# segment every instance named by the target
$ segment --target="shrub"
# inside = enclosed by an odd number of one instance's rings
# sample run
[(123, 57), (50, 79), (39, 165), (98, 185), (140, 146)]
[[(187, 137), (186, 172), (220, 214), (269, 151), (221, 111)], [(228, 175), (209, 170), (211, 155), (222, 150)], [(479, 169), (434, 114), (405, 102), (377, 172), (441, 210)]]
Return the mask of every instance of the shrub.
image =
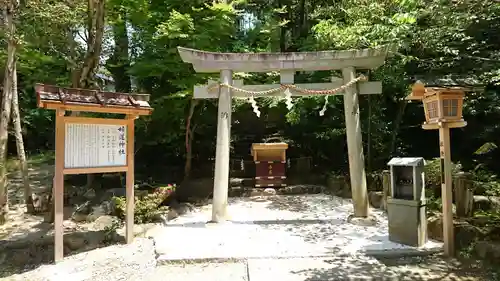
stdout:
[[(175, 185), (166, 185), (168, 186), (159, 187), (154, 190), (154, 192), (147, 195), (141, 198), (135, 197), (134, 222), (137, 223), (146, 223), (153, 222), (158, 215), (160, 215), (168, 210), (168, 207), (164, 206), (160, 206), (163, 201), (175, 190)], [(126, 210), (126, 201), (125, 197), (113, 197), (113, 202), (115, 206), (116, 214), (119, 218), (124, 219)]]
[[(426, 184), (428, 188), (440, 188), (441, 184), (441, 167), (440, 158), (436, 158), (431, 160), (426, 160), (425, 173), (426, 180)], [(461, 165), (459, 164), (451, 163), (452, 174), (452, 178), (454, 176), (461, 171)]]

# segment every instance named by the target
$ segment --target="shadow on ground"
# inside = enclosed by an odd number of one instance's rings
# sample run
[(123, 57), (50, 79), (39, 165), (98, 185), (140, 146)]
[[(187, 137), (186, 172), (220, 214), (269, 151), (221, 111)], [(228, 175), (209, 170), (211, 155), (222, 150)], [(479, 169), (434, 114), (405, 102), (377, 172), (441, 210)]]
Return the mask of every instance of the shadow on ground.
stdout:
[(428, 256), (426, 257), (409, 257), (394, 259), (377, 259), (379, 263), (368, 265), (361, 260), (350, 262), (346, 264), (343, 260), (328, 259), (324, 260), (326, 268), (322, 268), (302, 269), (289, 272), (304, 278), (300, 280), (307, 281), (354, 280), (392, 280), (397, 281), (414, 280), (439, 281), (437, 280), (450, 281), (467, 281), (465, 280), (483, 281), (498, 280), (498, 276), (494, 272), (489, 270), (477, 262), (472, 262), (460, 261), (456, 259), (444, 259), (438, 256)]
[[(19, 274), (36, 268), (45, 264), (49, 264), (54, 262), (54, 245), (53, 226), (47, 223), (41, 223), (33, 227), (34, 231), (25, 234), (18, 237), (12, 237), (8, 240), (0, 241), (0, 278), (6, 277), (15, 274)], [(67, 256), (89, 251), (114, 244), (122, 243), (125, 241), (124, 237), (117, 235), (115, 231), (108, 231), (104, 230), (96, 231), (75, 231), (64, 235), (64, 254)]]

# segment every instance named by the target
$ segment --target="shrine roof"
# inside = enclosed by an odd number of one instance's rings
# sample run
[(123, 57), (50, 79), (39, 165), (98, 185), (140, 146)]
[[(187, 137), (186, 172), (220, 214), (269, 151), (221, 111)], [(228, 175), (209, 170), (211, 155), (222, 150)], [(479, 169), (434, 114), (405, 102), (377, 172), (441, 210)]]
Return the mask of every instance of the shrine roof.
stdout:
[(131, 114), (136, 115), (150, 115), (153, 110), (149, 104), (149, 94), (135, 94), (112, 92), (105, 92), (97, 90), (59, 87), (54, 85), (36, 84), (35, 89), (37, 96), (38, 107), (49, 109), (60, 109), (74, 111), (80, 111), (106, 113)]
[(312, 71), (317, 70), (335, 70), (353, 66), (358, 69), (371, 69), (376, 68), (384, 64), (386, 57), (396, 49), (393, 45), (387, 45), (369, 49), (345, 50), (336, 51), (335, 50), (312, 52), (261, 53), (229, 53), (211, 52), (181, 47), (178, 47), (178, 51), (183, 61), (189, 63), (193, 64), (194, 69), (198, 72), (218, 72), (224, 69), (243, 72), (262, 72), (286, 70), (308, 70)]
[(424, 158), (420, 157), (393, 157), (387, 164), (387, 165), (392, 166), (418, 166), (425, 165), (425, 161)]

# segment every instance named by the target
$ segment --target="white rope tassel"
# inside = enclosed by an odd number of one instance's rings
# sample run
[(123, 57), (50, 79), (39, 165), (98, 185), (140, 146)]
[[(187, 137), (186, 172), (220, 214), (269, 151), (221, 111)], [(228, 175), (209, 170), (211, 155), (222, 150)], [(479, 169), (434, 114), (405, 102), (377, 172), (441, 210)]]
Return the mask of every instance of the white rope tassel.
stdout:
[(285, 94), (285, 98), (286, 102), (285, 101), (288, 110), (291, 110), (293, 106), (292, 99), (292, 95), (291, 91), (287, 88), (284, 93)]
[(252, 95), (249, 99), (250, 104), (251, 103), (253, 110), (253, 111), (256, 115), (256, 116), (260, 118), (260, 115), (261, 113), (257, 104), (253, 96)]
[(327, 109), (328, 101), (328, 97), (330, 96), (325, 96), (325, 101), (322, 109), (319, 113), (320, 116), (324, 116), (325, 113)]

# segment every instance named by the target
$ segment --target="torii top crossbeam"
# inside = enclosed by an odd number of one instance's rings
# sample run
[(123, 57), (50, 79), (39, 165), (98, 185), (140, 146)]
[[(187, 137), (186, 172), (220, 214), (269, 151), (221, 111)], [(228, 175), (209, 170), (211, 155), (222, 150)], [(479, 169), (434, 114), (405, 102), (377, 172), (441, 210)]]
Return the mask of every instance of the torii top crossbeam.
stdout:
[(332, 51), (304, 52), (272, 53), (228, 53), (210, 52), (181, 47), (177, 48), (183, 61), (192, 64), (195, 71), (203, 73), (214, 73), (226, 69), (243, 72), (260, 72), (293, 70), (297, 71), (304, 70), (316, 71), (321, 70), (338, 70), (347, 67), (353, 67), (357, 69), (372, 69), (383, 65), (386, 58), (389, 52), (393, 51), (393, 47), (390, 45), (376, 48), (354, 50)]

